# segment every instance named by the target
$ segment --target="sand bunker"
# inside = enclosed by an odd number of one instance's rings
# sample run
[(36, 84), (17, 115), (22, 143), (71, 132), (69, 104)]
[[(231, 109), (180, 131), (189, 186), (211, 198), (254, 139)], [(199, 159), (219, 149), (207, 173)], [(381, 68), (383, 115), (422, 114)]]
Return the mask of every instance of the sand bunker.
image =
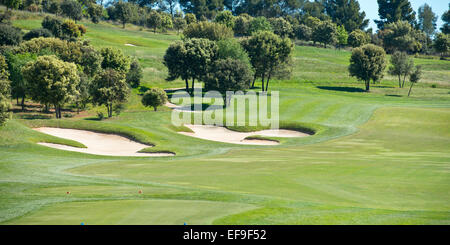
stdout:
[(237, 144), (260, 145), (277, 145), (280, 143), (272, 140), (252, 139), (245, 139), (246, 137), (253, 136), (281, 137), (302, 137), (309, 136), (309, 134), (291, 130), (286, 130), (282, 129), (276, 130), (265, 130), (253, 132), (245, 133), (233, 131), (226, 128), (222, 127), (207, 125), (183, 125), (191, 129), (195, 133), (189, 132), (178, 132), (181, 134), (199, 138), (209, 140)]
[(34, 129), (37, 131), (58, 137), (77, 141), (85, 145), (88, 148), (82, 148), (50, 143), (38, 143), (38, 144), (58, 149), (99, 155), (118, 156), (173, 156), (173, 153), (139, 153), (138, 151), (144, 148), (150, 147), (150, 146), (133, 141), (118, 135), (99, 133), (90, 131), (70, 129), (43, 127)]
[(127, 43), (123, 45), (127, 46), (136, 47), (136, 45)]

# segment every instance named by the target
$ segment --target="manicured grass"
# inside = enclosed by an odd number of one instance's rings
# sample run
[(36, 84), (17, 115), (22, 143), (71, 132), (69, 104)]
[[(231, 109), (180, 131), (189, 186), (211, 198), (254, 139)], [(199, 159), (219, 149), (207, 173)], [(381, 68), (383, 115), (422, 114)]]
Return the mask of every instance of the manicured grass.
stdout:
[[(157, 224), (312, 224), (450, 224), (450, 175), (448, 170), (450, 159), (450, 87), (449, 80), (450, 62), (427, 59), (415, 59), (416, 64), (424, 65), (424, 82), (415, 86), (411, 97), (406, 97), (407, 89), (397, 89), (395, 78), (387, 76), (379, 83), (374, 85), (371, 93), (362, 92), (363, 84), (348, 76), (347, 67), (350, 53), (346, 51), (297, 46), (294, 55), (295, 67), (292, 79), (271, 81), (270, 90), (280, 92), (280, 125), (285, 128), (312, 130), (316, 133), (308, 137), (279, 139), (282, 144), (275, 146), (237, 145), (208, 141), (176, 133), (187, 129), (171, 125), (171, 110), (161, 107), (157, 113), (140, 105), (140, 89), (134, 89), (125, 111), (118, 116), (99, 122), (92, 118), (36, 119), (15, 119), (8, 122), (0, 131), (0, 224), (7, 224)], [(165, 50), (172, 41), (179, 38), (175, 35), (150, 33), (131, 26), (126, 30), (104, 23), (97, 25), (85, 22), (88, 28), (87, 38), (96, 47), (111, 46), (120, 48), (128, 54), (138, 56), (145, 69), (144, 87), (183, 87), (182, 81), (168, 82), (164, 81), (167, 72), (161, 62)], [(104, 157), (54, 149), (34, 144), (43, 141), (77, 146), (75, 142), (48, 136), (29, 129), (38, 126), (55, 126), (121, 134), (141, 142), (156, 145), (144, 151), (174, 151), (176, 157), (147, 158), (139, 157)], [(39, 19), (14, 21), (15, 25), (30, 29), (39, 26)], [(251, 127), (230, 128), (247, 132)], [(140, 47), (127, 47), (124, 43), (132, 43)], [(91, 108), (91, 115), (102, 108)], [(431, 88), (431, 84), (437, 84), (437, 88)]]

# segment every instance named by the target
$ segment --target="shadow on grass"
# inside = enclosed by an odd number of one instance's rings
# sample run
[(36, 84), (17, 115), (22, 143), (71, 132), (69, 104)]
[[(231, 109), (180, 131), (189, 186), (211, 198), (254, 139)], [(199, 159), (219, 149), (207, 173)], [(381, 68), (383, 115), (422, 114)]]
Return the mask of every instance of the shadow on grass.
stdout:
[(402, 95), (392, 94), (387, 94), (384, 96), (395, 97), (404, 97)]
[(46, 119), (52, 119), (53, 117), (54, 116), (50, 115), (34, 114), (17, 114), (16, 117), (22, 119), (29, 120)]
[(335, 91), (344, 92), (367, 92), (364, 89), (352, 87), (345, 87), (327, 86), (317, 86), (317, 88), (325, 90)]

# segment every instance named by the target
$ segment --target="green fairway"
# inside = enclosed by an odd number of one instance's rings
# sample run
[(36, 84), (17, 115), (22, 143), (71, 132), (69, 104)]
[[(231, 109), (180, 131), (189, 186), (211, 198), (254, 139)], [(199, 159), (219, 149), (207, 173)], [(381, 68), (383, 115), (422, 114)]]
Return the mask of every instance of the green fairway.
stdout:
[[(397, 88), (397, 79), (388, 75), (368, 93), (363, 92), (363, 84), (348, 76), (349, 51), (296, 46), (294, 56), (294, 70), (291, 79), (271, 81), (269, 90), (280, 92), (280, 119), (283, 125), (293, 125), (313, 129), (317, 134), (302, 138), (283, 138), (277, 146), (236, 145), (209, 141), (178, 134), (183, 129), (171, 125), (171, 109), (162, 108), (156, 112), (141, 105), (139, 89), (134, 89), (125, 111), (118, 116), (98, 122), (92, 118), (32, 119), (17, 114), (0, 131), (0, 224), (155, 224), (310, 224), (450, 224), (450, 61), (414, 58), (415, 63), (423, 65), (424, 79), (414, 87), (411, 97), (406, 96), (409, 88)], [(184, 87), (183, 81), (166, 82), (167, 71), (162, 62), (163, 54), (172, 41), (180, 38), (174, 34), (156, 34), (130, 26), (125, 30), (111, 24), (99, 24), (83, 23), (89, 28), (85, 38), (97, 47), (111, 46), (122, 49), (126, 54), (137, 56), (144, 69), (143, 87)], [(30, 128), (40, 126), (65, 127), (120, 134), (144, 143), (156, 146), (142, 150), (148, 152), (168, 151), (176, 153), (175, 157), (148, 158), (140, 157), (107, 157), (59, 150), (35, 144), (40, 141), (81, 147), (79, 143), (39, 133)], [(39, 27), (41, 19), (15, 20), (14, 25), (27, 29)], [(90, 107), (87, 113), (91, 116), (103, 108)], [(138, 47), (124, 46), (128, 43)]]

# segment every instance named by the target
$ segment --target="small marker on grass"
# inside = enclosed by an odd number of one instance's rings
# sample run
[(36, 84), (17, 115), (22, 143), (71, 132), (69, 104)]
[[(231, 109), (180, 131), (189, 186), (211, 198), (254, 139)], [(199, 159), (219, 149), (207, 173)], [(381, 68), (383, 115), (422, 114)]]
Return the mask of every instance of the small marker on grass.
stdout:
[(141, 194), (143, 193), (142, 190), (139, 190), (138, 193)]
[(67, 191), (66, 194), (69, 195), (70, 193), (71, 192)]

